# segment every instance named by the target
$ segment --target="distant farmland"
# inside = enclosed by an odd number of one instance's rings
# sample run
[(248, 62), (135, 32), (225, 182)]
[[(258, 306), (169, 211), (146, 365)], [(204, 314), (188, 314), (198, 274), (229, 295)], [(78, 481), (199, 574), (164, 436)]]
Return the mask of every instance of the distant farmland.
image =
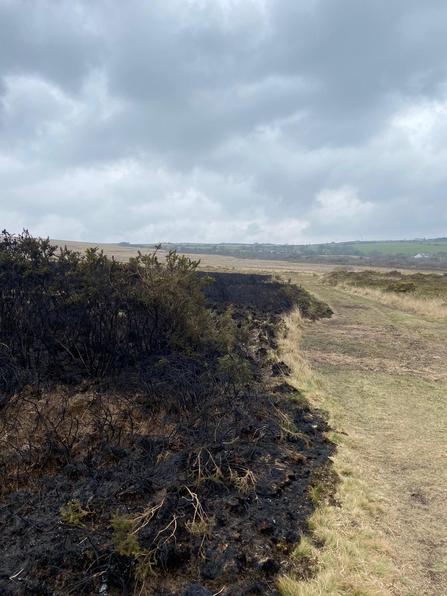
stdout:
[[(251, 244), (229, 243), (212, 244), (208, 243), (163, 243), (163, 249), (173, 248), (180, 251), (189, 252), (197, 251), (206, 253), (225, 254), (250, 253), (260, 255), (309, 255), (328, 256), (332, 255), (343, 256), (368, 256), (380, 254), (385, 255), (400, 255), (410, 257), (422, 253), (436, 254), (441, 253), (447, 253), (447, 237), (438, 239), (390, 241), (352, 242), (300, 245), (296, 244), (265, 244), (257, 243)], [(149, 247), (149, 245), (138, 245), (143, 248)]]
[(419, 253), (429, 253), (434, 254), (447, 251), (447, 240), (446, 238), (432, 240), (400, 241), (367, 242), (347, 243), (345, 244), (368, 255), (376, 251), (383, 254), (414, 256)]

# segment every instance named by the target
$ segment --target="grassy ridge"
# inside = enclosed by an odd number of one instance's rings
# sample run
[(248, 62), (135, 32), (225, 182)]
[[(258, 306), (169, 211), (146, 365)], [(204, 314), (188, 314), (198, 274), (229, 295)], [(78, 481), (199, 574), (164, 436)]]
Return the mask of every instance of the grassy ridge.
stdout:
[(358, 289), (372, 289), (381, 291), (390, 294), (396, 294), (400, 295), (404, 294), (411, 295), (415, 298), (424, 300), (431, 299), (437, 299), (444, 303), (447, 292), (447, 276), (434, 273), (426, 274), (421, 273), (405, 274), (395, 270), (384, 272), (371, 270), (355, 271), (337, 270), (325, 275), (324, 282), (331, 286), (343, 285)]

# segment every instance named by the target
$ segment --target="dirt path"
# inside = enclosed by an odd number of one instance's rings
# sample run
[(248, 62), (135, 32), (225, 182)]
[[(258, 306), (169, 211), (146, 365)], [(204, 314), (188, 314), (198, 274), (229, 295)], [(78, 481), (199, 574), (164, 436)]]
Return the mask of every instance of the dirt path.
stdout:
[(323, 375), (330, 389), (345, 410), (348, 426), (360, 439), (359, 450), (372, 481), (383, 498), (384, 512), (380, 522), (390, 538), (400, 576), (392, 591), (398, 596), (447, 596), (447, 372), (446, 323), (391, 308), (369, 299), (351, 295), (339, 289), (321, 285), (316, 277), (303, 274), (292, 279), (330, 304), (336, 314), (333, 318), (313, 325), (305, 335), (303, 347), (314, 368)]

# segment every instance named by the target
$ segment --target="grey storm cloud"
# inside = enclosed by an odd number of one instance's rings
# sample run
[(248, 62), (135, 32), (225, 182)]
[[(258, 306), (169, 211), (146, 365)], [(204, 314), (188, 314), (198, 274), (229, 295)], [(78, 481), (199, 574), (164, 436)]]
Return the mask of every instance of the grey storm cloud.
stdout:
[(356, 2), (349, 0), (128, 0), (67, 1), (45, 0), (0, 0), (0, 226), (14, 232), (28, 227), (32, 233), (60, 238), (99, 241), (261, 241), (298, 243), (363, 238), (390, 238), (446, 235), (447, 145), (447, 5), (439, 0), (387, 0)]

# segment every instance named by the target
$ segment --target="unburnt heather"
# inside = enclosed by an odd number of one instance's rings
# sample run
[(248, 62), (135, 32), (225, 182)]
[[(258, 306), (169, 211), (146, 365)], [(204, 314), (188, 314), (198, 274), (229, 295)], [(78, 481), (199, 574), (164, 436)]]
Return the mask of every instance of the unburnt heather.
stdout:
[(4, 233), (0, 254), (1, 291), (2, 397), (0, 416), (1, 497), (0, 506), (0, 594), (181, 594), (193, 582), (225, 595), (276, 594), (276, 577), (281, 571), (306, 576), (310, 563), (289, 557), (306, 525), (306, 519), (314, 507), (312, 486), (318, 486), (333, 446), (325, 439), (326, 424), (284, 380), (288, 368), (272, 358), (282, 314), (297, 304), (308, 317), (329, 316), (331, 311), (304, 291), (263, 276), (220, 274), (199, 277), (196, 263), (170, 252), (162, 264), (156, 254), (119, 264), (92, 249), (83, 255), (65, 250), (58, 253), (48, 242), (25, 234), (16, 239)]
[(334, 286), (341, 285), (351, 286), (357, 288), (371, 288), (393, 293), (402, 294), (411, 294), (417, 298), (430, 299), (445, 298), (447, 289), (447, 275), (435, 273), (420, 273), (406, 274), (396, 270), (384, 272), (373, 270), (355, 271), (337, 270), (326, 275), (323, 280), (326, 284)]

